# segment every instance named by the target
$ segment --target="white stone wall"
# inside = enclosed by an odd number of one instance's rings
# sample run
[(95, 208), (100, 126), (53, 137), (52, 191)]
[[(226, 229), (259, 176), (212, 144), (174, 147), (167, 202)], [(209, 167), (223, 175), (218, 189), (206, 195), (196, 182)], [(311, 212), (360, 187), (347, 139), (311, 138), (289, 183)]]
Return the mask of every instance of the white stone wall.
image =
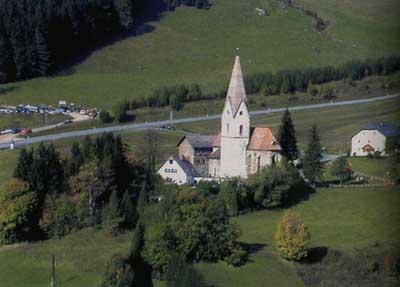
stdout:
[(375, 151), (379, 151), (383, 154), (384, 154), (386, 138), (379, 131), (375, 130), (363, 130), (353, 136), (352, 140), (351, 149), (351, 155), (354, 156), (367, 156), (368, 154), (369, 153), (363, 151), (363, 146), (368, 145), (372, 146), (375, 150)]
[(221, 126), (221, 152), (220, 175), (222, 177), (234, 177), (239, 176), (243, 178), (247, 178), (247, 146), (249, 142), (250, 126), (250, 118), (246, 104), (242, 102), (235, 117), (234, 116), (229, 101), (227, 101), (222, 115)]
[(193, 179), (191, 176), (187, 176), (183, 169), (180, 166), (175, 160), (167, 160), (161, 168), (157, 172), (162, 178), (166, 180), (169, 179), (173, 182), (179, 185), (186, 184), (193, 184)]
[(210, 177), (219, 177), (220, 175), (220, 160), (218, 159), (209, 159), (209, 170), (208, 172)]

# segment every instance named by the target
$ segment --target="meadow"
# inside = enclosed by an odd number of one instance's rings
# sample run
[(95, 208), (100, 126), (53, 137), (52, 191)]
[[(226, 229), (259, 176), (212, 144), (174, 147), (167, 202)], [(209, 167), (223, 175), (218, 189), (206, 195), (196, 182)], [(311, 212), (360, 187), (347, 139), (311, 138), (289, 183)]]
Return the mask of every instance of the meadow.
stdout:
[(49, 125), (61, 122), (67, 120), (72, 118), (66, 115), (58, 114), (52, 115), (48, 115), (46, 119), (44, 114), (25, 114), (17, 113), (19, 114), (12, 113), (14, 114), (0, 114), (0, 130), (4, 129), (13, 128), (34, 128), (42, 126)]
[[(353, 188), (349, 189), (319, 189), (309, 200), (291, 208), (302, 215), (311, 233), (310, 247), (325, 247), (337, 249), (351, 255), (359, 250), (378, 245), (385, 248), (400, 248), (399, 242), (397, 238), (400, 228), (397, 223), (400, 219), (400, 211), (397, 207), (400, 203), (400, 193), (394, 188)], [(108, 259), (113, 253), (127, 252), (131, 238), (129, 234), (113, 237), (97, 229), (85, 229), (72, 234), (64, 238), (29, 244), (20, 244), (0, 248), (0, 286), (44, 286), (49, 284), (51, 254), (55, 253), (57, 262), (56, 273), (58, 286), (94, 286), (98, 284)], [(199, 263), (195, 266), (202, 274), (208, 282), (218, 286), (246, 286), (253, 287), (270, 286), (281, 287), (304, 286), (293, 265), (281, 259), (275, 251), (273, 238), (277, 222), (283, 214), (284, 210), (270, 210), (257, 212), (234, 218), (242, 230), (241, 242), (259, 246), (259, 250), (251, 255), (248, 262), (242, 267), (234, 268), (222, 263)], [(165, 286), (161, 282), (157, 281), (155, 286)]]
[[(225, 87), (229, 79), (236, 48), (239, 47), (244, 73), (249, 74), (257, 72), (276, 72), (284, 69), (295, 68), (317, 67), (329, 65), (336, 66), (349, 60), (371, 58), (398, 54), (400, 43), (398, 19), (400, 15), (399, 2), (395, 0), (376, 1), (372, 0), (342, 1), (293, 1), (297, 3), (304, 3), (330, 22), (328, 29), (322, 33), (316, 30), (311, 18), (292, 6), (284, 8), (275, 0), (250, 0), (246, 1), (216, 0), (210, 9), (202, 10), (186, 7), (179, 7), (175, 11), (162, 13), (159, 20), (146, 23), (140, 30), (147, 31), (138, 36), (126, 38), (94, 51), (77, 65), (52, 77), (34, 79), (0, 86), (0, 103), (17, 104), (28, 102), (32, 104), (55, 104), (60, 100), (66, 100), (77, 104), (109, 109), (112, 104), (121, 99), (132, 99), (145, 97), (158, 87), (179, 84), (199, 83), (206, 93), (218, 91)], [(266, 8), (269, 16), (259, 16), (254, 8)]]

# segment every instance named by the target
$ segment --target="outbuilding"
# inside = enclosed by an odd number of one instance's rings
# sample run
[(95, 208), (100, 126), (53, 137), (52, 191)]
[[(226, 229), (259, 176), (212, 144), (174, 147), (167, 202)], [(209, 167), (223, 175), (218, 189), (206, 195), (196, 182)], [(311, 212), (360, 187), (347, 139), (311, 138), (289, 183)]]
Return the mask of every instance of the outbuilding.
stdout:
[(199, 175), (196, 170), (190, 162), (186, 160), (177, 158), (172, 155), (157, 172), (163, 179), (168, 180), (174, 183), (179, 185), (186, 184), (191, 185), (195, 184), (195, 177)]
[(352, 137), (351, 152), (351, 156), (366, 156), (370, 154), (377, 152), (381, 153), (381, 155), (385, 155), (386, 142), (389, 138), (396, 137), (400, 137), (400, 129), (390, 123), (386, 122), (382, 122), (378, 123), (371, 123), (369, 124), (358, 132)]

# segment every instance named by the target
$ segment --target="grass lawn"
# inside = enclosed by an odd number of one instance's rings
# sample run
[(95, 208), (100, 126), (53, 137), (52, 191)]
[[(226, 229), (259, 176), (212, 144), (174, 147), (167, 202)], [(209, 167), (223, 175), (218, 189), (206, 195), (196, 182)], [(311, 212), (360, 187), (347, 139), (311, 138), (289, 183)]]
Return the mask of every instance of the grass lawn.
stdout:
[(352, 167), (353, 170), (369, 176), (374, 176), (387, 179), (389, 178), (389, 162), (387, 158), (376, 159), (364, 157), (350, 157), (352, 158), (348, 158), (348, 162), (351, 163)]
[[(108, 108), (111, 104), (121, 99), (130, 99), (148, 96), (154, 89), (164, 85), (199, 83), (206, 92), (217, 91), (224, 87), (229, 79), (236, 47), (240, 47), (242, 63), (245, 74), (260, 72), (276, 72), (283, 69), (313, 67), (330, 65), (335, 66), (350, 60), (372, 58), (398, 53), (400, 46), (399, 2), (395, 0), (377, 1), (373, 0), (341, 1), (307, 1), (307, 5), (329, 20), (331, 24), (328, 30), (323, 33), (317, 32), (311, 19), (302, 12), (292, 7), (284, 9), (277, 1), (271, 0), (216, 0), (209, 10), (201, 10), (188, 7), (179, 7), (173, 12), (165, 12), (159, 21), (147, 23), (153, 30), (136, 37), (127, 38), (94, 52), (80, 64), (74, 67), (72, 73), (65, 75), (19, 82), (0, 86), (0, 103), (17, 104), (24, 102), (53, 104), (62, 99), (82, 105)], [(269, 16), (258, 16), (255, 11), (257, 7), (267, 8)]]
[(46, 123), (45, 116), (42, 114), (23, 114), (17, 113), (19, 114), (0, 114), (0, 130), (4, 129), (13, 128), (33, 128), (42, 126), (49, 125), (61, 122), (72, 118), (67, 115), (58, 114), (54, 115), (48, 115)]
[(11, 178), (12, 175), (16, 164), (17, 156), (18, 158), (18, 153), (12, 150), (6, 150), (0, 152), (0, 184), (5, 181)]
[[(400, 193), (394, 188), (355, 188), (350, 189), (321, 189), (307, 201), (292, 208), (302, 215), (311, 232), (311, 247), (320, 247), (337, 248), (349, 254), (378, 243), (384, 246), (399, 247), (398, 235), (400, 231), (398, 223), (400, 219)], [(0, 248), (0, 286), (34, 286), (44, 286), (49, 284), (50, 272), (50, 257), (52, 253), (56, 254), (58, 286), (94, 286), (99, 283), (106, 262), (111, 255), (128, 249), (130, 238), (128, 234), (115, 238), (110, 237), (97, 229), (85, 229), (59, 240), (52, 240), (31, 244), (24, 244)], [(281, 259), (275, 252), (273, 239), (276, 224), (285, 211), (262, 211), (242, 216), (234, 219), (242, 229), (241, 241), (251, 244), (262, 244), (262, 248), (251, 256), (247, 264), (238, 268), (229, 267), (224, 263), (211, 264), (201, 263), (196, 265), (196, 269), (202, 273), (207, 281), (219, 287), (232, 286), (266, 286), (283, 287), (304, 286), (294, 269), (293, 265)], [(156, 286), (163, 286), (162, 282), (156, 282)]]

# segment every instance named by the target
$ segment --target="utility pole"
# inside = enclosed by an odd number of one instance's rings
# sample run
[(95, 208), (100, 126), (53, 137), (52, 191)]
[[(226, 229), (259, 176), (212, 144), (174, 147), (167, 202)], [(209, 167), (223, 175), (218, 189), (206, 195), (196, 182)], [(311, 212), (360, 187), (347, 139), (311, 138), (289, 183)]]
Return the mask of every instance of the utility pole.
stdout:
[(174, 111), (170, 110), (170, 126), (172, 129), (173, 125), (173, 112)]
[(55, 272), (55, 257), (53, 253), (52, 255), (52, 271), (51, 280), (50, 287), (56, 287)]

